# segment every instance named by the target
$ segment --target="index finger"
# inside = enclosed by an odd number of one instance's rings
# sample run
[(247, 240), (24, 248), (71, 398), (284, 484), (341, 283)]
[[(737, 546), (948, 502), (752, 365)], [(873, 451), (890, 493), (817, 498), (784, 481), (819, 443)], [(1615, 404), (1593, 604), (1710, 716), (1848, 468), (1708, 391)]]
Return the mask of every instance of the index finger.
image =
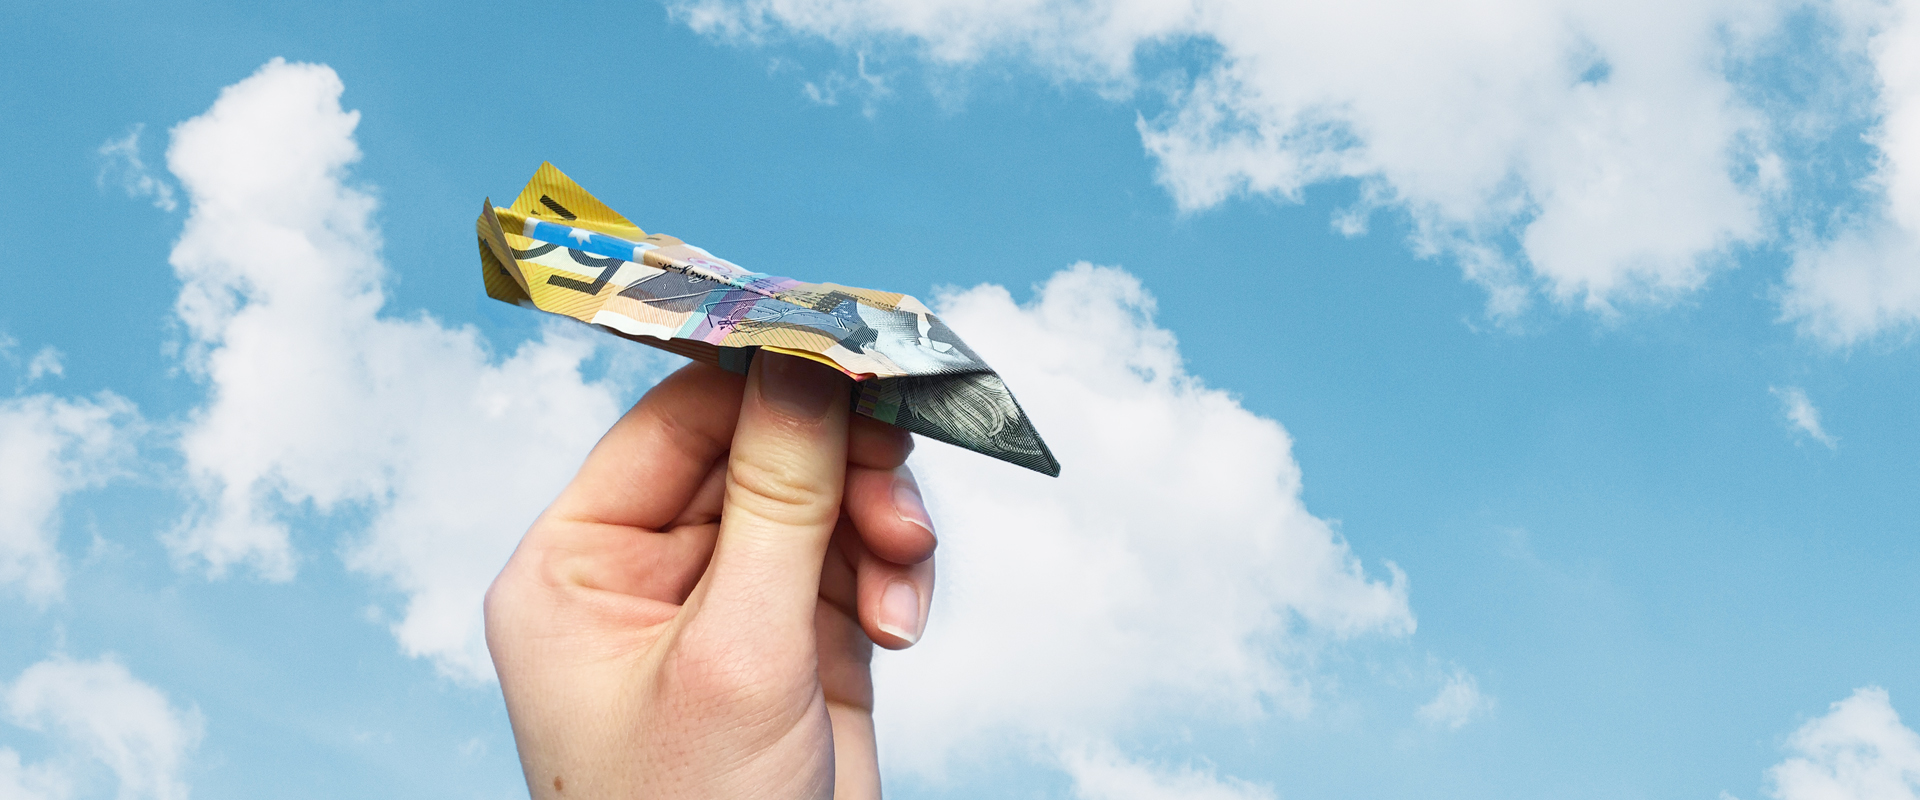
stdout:
[(575, 477), (547, 512), (562, 519), (658, 530), (674, 520), (730, 446), (738, 419), (745, 378), (710, 365), (689, 363), (647, 392), (594, 446)]

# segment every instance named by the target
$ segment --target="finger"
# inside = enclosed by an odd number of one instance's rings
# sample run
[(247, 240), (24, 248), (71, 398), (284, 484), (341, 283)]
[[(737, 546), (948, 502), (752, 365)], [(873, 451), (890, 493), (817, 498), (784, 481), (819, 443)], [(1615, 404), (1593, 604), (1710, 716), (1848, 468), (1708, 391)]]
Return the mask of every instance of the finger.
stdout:
[(726, 462), (717, 458), (710, 468), (706, 478), (671, 524), (673, 528), (688, 525), (704, 525), (718, 522), (723, 507), (726, 482)]
[(528, 536), (537, 543), (520, 557), (546, 581), (586, 587), (678, 605), (683, 604), (707, 568), (716, 538), (726, 465), (716, 461), (684, 510), (664, 531), (637, 532), (631, 527), (553, 517), (544, 518)]
[(531, 571), (529, 576), (548, 585), (582, 587), (679, 605), (684, 602), (703, 574), (715, 543), (715, 525), (681, 526), (668, 533), (637, 533), (631, 528), (595, 523), (560, 520), (536, 527), (526, 536), (529, 543), (516, 552), (515, 561)]
[(557, 518), (657, 530), (676, 518), (707, 477), (711, 467), (726, 453), (733, 435), (742, 395), (743, 378), (715, 367), (694, 363), (675, 372), (651, 390), (601, 438), (588, 456), (572, 482), (548, 511)]
[(683, 604), (706, 570), (716, 541), (720, 507), (725, 481), (725, 463), (716, 462), (681, 514), (658, 535), (637, 535), (630, 529), (598, 524), (606, 541), (601, 548), (587, 551), (599, 554), (593, 558), (569, 560), (577, 581), (584, 585), (630, 595), (641, 596), (676, 605)]
[(892, 469), (849, 468), (843, 507), (854, 523), (864, 544), (877, 556), (897, 564), (914, 564), (931, 557), (937, 543), (931, 520), (909, 468), (902, 465)]
[(751, 365), (728, 460), (724, 505), (710, 569), (701, 586), (703, 608), (719, 614), (741, 637), (760, 637), (763, 644), (796, 634), (810, 636), (824, 553), (838, 518), (846, 468), (849, 380), (839, 372), (807, 360), (762, 351)]
[(855, 575), (847, 555), (859, 542), (850, 522), (843, 517), (833, 536), (833, 543), (827, 551), (820, 587), (821, 600), (815, 608), (814, 628), (818, 654), (817, 663), (818, 685), (826, 702), (833, 731), (836, 768), (836, 794), (855, 789), (854, 797), (880, 797), (871, 716), (874, 698), (870, 666), (873, 644), (857, 617)]
[(872, 726), (873, 686), (870, 667), (873, 644), (857, 617), (855, 575), (847, 554), (859, 545), (850, 521), (843, 517), (833, 536), (833, 543), (827, 551), (820, 587), (821, 601), (816, 605), (814, 623), (817, 652), (818, 685), (826, 702), (833, 731), (833, 748), (836, 764), (836, 794), (854, 789), (853, 797), (880, 797)]
[(858, 466), (880, 469), (891, 469), (905, 463), (914, 446), (913, 438), (906, 430), (866, 416), (855, 415), (850, 418), (848, 463)]
[(934, 579), (934, 560), (930, 558), (911, 565), (903, 565), (879, 557), (865, 547), (860, 537), (846, 537), (840, 545), (852, 567), (857, 594), (856, 603), (860, 624), (870, 640), (881, 647), (897, 650), (911, 646), (922, 637), (930, 608)]
[(854, 565), (859, 553), (858, 533), (849, 519), (843, 515), (837, 523), (824, 559), (819, 588), (819, 595), (824, 604), (835, 609), (850, 621), (857, 618), (857, 585)]

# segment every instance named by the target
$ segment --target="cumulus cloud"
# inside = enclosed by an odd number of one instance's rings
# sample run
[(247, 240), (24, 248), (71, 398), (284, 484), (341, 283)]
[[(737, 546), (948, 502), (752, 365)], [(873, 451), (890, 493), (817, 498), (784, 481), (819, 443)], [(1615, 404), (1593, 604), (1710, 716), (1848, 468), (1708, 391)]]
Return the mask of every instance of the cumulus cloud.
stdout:
[[(1441, 4), (1383, 0), (1341, 3), (1247, 0), (678, 0), (673, 13), (693, 29), (736, 41), (760, 42), (785, 31), (855, 49), (904, 49), (944, 69), (1025, 60), (1058, 80), (1086, 83), (1115, 98), (1134, 96), (1143, 84), (1165, 91), (1165, 109), (1137, 121), (1144, 148), (1158, 161), (1160, 181), (1184, 210), (1202, 209), (1244, 193), (1297, 203), (1308, 185), (1352, 180), (1361, 200), (1335, 220), (1342, 231), (1359, 232), (1376, 209), (1407, 215), (1418, 253), (1449, 255), (1491, 292), (1490, 310), (1499, 315), (1520, 310), (1537, 287), (1556, 300), (1606, 311), (1622, 300), (1665, 299), (1698, 287), (1738, 246), (1768, 238), (1763, 209), (1784, 178), (1765, 117), (1745, 102), (1726, 72), (1773, 29), (1787, 3), (1716, 0), (1616, 2), (1494, 0)], [(1175, 47), (1206, 54), (1190, 73), (1150, 74), (1140, 65)]]
[(148, 198), (155, 207), (167, 211), (173, 211), (177, 207), (172, 186), (154, 174), (147, 166), (141, 156), (140, 139), (145, 126), (137, 123), (124, 137), (107, 141), (97, 150), (101, 163), (96, 183), (102, 187), (112, 183), (125, 191), (130, 198)]
[(1798, 246), (1784, 282), (1782, 302), (1784, 316), (1809, 335), (1834, 346), (1847, 346), (1889, 331), (1910, 330), (1920, 321), (1920, 22), (1909, 3), (1846, 0), (1835, 4), (1848, 41), (1864, 52), (1872, 66), (1878, 123), (1866, 139), (1877, 152), (1876, 168), (1863, 187), (1870, 194), (1868, 205), (1844, 222), (1830, 239), (1807, 241)]
[[(199, 507), (167, 537), (175, 556), (217, 576), (237, 567), (276, 581), (294, 576), (299, 559), (289, 539), (291, 521), (351, 508), (366, 515), (364, 527), (347, 535), (345, 557), (350, 567), (383, 580), (405, 600), (392, 630), (407, 653), (430, 658), (447, 674), (471, 680), (490, 676), (479, 612), (483, 592), (524, 529), (571, 475), (586, 450), (619, 414), (623, 388), (584, 379), (581, 366), (596, 350), (590, 331), (554, 327), (510, 354), (496, 356), (472, 327), (450, 327), (427, 315), (387, 313), (374, 195), (350, 182), (348, 168), (360, 157), (354, 134), (359, 114), (341, 108), (342, 83), (330, 67), (274, 61), (224, 91), (208, 111), (176, 127), (167, 158), (192, 207), (170, 261), (182, 285), (175, 309), (187, 333), (187, 366), (208, 386), (209, 398), (186, 425), (180, 444)], [(445, 267), (463, 276), (478, 267), (449, 252)]]
[(1062, 757), (1062, 766), (1072, 779), (1074, 796), (1080, 800), (1273, 800), (1276, 796), (1270, 788), (1230, 777), (1221, 778), (1211, 771), (1191, 767), (1167, 768), (1124, 758), (1111, 749), (1078, 747), (1067, 750)]
[(1768, 771), (1772, 796), (1780, 800), (1914, 800), (1920, 797), (1920, 735), (1902, 724), (1884, 689), (1865, 686), (1846, 699), (1833, 703), (1826, 715), (1807, 722), (1790, 737), (1787, 744), (1792, 755)]
[[(124, 666), (110, 657), (88, 662), (57, 656), (28, 667), (0, 696), (9, 719), (17, 725), (53, 736), (66, 744), (72, 755), (107, 766), (117, 782), (119, 800), (186, 800), (189, 789), (182, 776), (186, 760), (202, 738), (203, 723), (197, 710), (176, 708), (163, 693), (132, 675)], [(78, 767), (65, 767), (51, 763), (24, 767), (15, 751), (0, 748), (0, 797), (63, 798), (70, 794)]]
[(61, 596), (65, 578), (58, 543), (61, 501), (70, 493), (102, 484), (116, 475), (131, 461), (133, 434), (140, 424), (138, 412), (129, 401), (105, 391), (91, 398), (68, 398), (42, 393), (0, 400), (0, 587), (13, 587), (31, 601), (44, 605)]
[(1771, 387), (1769, 391), (1781, 400), (1788, 423), (1796, 430), (1830, 449), (1837, 448), (1837, 440), (1826, 432), (1821, 423), (1819, 411), (1812, 403), (1801, 387)]
[(1080, 265), (1054, 275), (1025, 306), (998, 285), (948, 292), (936, 301), (939, 311), (1013, 386), (1064, 466), (1054, 480), (929, 441), (913, 459), (941, 533), (941, 578), (928, 637), (909, 652), (881, 655), (876, 665), (878, 716), (889, 769), (937, 775), (952, 755), (1011, 740), (1030, 747), (1037, 760), (1085, 767), (1087, 792), (1103, 792), (1124, 765), (1112, 758), (1061, 751), (1160, 719), (1253, 720), (1271, 712), (1306, 714), (1314, 702), (1309, 659), (1329, 642), (1365, 635), (1405, 636), (1414, 629), (1403, 575), (1388, 564), (1389, 580), (1370, 578), (1334, 526), (1310, 513), (1300, 500), (1301, 476), (1286, 430), (1184, 371), (1175, 337), (1152, 322), (1153, 300), (1136, 279), (1121, 271)]
[(1416, 710), (1416, 716), (1427, 724), (1456, 731), (1491, 709), (1494, 701), (1481, 692), (1474, 676), (1457, 669), (1448, 679), (1433, 699)]

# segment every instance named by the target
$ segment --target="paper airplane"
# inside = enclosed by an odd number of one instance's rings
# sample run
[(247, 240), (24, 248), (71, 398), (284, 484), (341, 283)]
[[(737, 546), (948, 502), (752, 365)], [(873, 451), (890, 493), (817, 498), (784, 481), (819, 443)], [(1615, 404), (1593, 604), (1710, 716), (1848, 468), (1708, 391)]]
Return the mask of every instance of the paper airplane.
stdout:
[(492, 298), (570, 317), (624, 337), (742, 374), (760, 349), (806, 358), (838, 369), (856, 380), (853, 412), (1055, 477), (1060, 466), (1000, 377), (922, 303), (903, 294), (797, 280), (753, 272), (671, 236), (647, 233), (592, 196), (552, 165), (544, 162), (512, 206), (497, 209), (487, 200), (477, 224), (486, 290)]

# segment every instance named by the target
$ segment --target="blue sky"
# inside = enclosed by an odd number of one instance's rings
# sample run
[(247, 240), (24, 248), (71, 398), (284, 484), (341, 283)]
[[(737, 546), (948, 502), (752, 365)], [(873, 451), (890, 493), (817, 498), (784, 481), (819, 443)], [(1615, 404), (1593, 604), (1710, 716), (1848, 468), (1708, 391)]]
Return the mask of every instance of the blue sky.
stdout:
[(1920, 32), (1903, 3), (1406, 4), (825, 2), (578, 3), (511, 15), (455, 5), (9, 5), (0, 12), (0, 182), (17, 198), (16, 281), (0, 313), (13, 392), (0, 414), (0, 703), (0, 797), (524, 797), (503, 708), (474, 638), (477, 590), (596, 434), (672, 362), (484, 298), (470, 226), (482, 198), (507, 199), (548, 159), (634, 220), (763, 271), (903, 291), (926, 298), (1006, 375), (1064, 461), (1057, 483), (929, 443), (918, 456), (949, 560), (925, 645), (880, 666), (889, 794), (902, 797), (1915, 797), (1920, 741), (1892, 714), (1916, 708), (1920, 360), (1910, 340), (1920, 317), (1920, 75), (1907, 66)]

